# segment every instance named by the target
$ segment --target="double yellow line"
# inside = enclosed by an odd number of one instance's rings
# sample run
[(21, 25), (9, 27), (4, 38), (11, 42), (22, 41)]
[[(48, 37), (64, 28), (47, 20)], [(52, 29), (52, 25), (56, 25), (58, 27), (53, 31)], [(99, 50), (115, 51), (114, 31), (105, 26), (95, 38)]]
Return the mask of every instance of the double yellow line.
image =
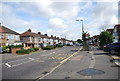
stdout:
[(40, 81), (38, 80), (42, 79), (50, 74), (63, 64), (67, 61), (72, 57), (78, 54), (78, 52), (84, 47), (81, 47), (78, 51), (74, 53), (67, 58), (60, 62), (60, 64), (53, 68), (50, 72), (45, 75), (41, 75), (41, 77), (36, 79), (35, 81)]
[(77, 54), (78, 54), (78, 52), (84, 47), (81, 47), (78, 51), (74, 53), (67, 58), (60, 62), (62, 64), (69, 60), (69, 59)]

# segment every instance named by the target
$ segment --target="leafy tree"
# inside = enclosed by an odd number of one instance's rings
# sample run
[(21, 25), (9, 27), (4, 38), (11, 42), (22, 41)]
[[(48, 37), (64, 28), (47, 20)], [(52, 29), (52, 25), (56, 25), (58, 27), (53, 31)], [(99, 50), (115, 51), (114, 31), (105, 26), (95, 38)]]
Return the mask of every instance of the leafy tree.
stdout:
[(102, 31), (100, 34), (99, 38), (100, 40), (100, 46), (102, 46), (113, 42), (113, 38), (112, 33), (111, 33), (107, 31)]
[(82, 40), (81, 39), (77, 39), (78, 44), (79, 43), (82, 43)]

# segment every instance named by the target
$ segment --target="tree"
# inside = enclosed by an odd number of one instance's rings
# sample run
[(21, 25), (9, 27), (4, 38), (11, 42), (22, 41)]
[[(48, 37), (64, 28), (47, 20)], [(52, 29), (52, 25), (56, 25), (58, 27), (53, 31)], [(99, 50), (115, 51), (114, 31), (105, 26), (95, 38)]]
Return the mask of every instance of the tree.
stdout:
[(100, 46), (102, 46), (113, 42), (113, 38), (112, 33), (111, 33), (107, 31), (102, 31), (100, 34), (99, 38), (100, 40)]
[(77, 39), (78, 44), (79, 43), (82, 43), (82, 40), (81, 39)]

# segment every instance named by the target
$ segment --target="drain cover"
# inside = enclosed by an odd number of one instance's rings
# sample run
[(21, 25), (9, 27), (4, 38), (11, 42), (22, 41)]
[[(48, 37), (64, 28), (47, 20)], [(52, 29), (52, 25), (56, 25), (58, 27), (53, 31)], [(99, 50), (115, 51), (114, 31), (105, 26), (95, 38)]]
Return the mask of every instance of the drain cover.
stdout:
[(86, 76), (90, 76), (98, 74), (104, 74), (106, 72), (103, 71), (91, 68), (90, 68), (83, 70), (76, 73)]

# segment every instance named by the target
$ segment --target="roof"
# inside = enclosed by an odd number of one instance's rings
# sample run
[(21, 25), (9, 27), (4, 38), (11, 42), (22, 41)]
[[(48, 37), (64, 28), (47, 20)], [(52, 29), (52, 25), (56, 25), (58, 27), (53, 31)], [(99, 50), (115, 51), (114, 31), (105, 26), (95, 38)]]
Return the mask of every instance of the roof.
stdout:
[(20, 34), (4, 26), (0, 26), (0, 33), (6, 33), (13, 34), (20, 35)]
[(23, 33), (19, 36), (24, 37), (31, 36), (34, 37), (39, 36), (41, 35), (31, 32), (27, 31)]
[(115, 29), (107, 29), (107, 31), (111, 32), (112, 34), (114, 30)]
[(113, 27), (116, 27), (117, 31), (120, 31), (120, 24), (118, 24)]
[(0, 28), (0, 32), (3, 33), (5, 32), (2, 28), (1, 26)]

